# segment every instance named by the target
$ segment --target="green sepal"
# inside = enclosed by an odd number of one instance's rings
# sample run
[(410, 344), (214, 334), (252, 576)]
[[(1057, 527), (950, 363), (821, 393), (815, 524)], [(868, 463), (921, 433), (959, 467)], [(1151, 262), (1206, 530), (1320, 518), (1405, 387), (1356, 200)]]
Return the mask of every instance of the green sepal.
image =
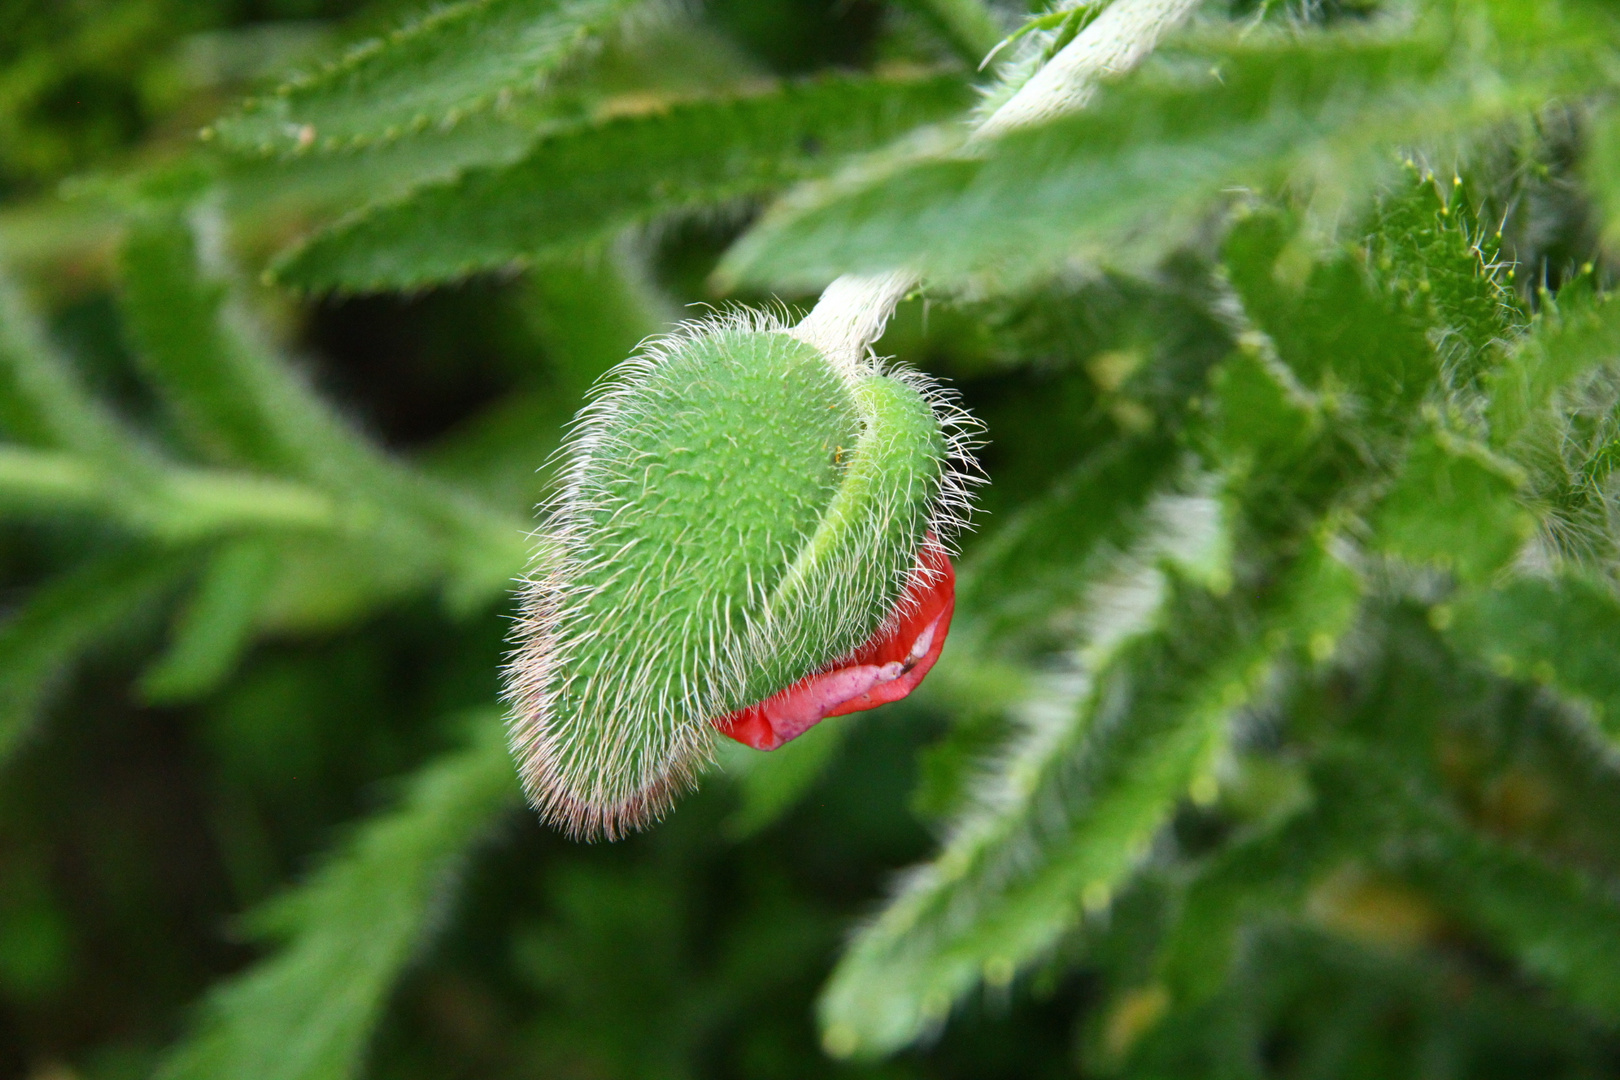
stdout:
[(865, 642), (890, 612), (915, 561), (939, 487), (946, 448), (940, 426), (928, 401), (912, 386), (888, 375), (867, 375), (850, 387), (861, 427), (853, 447), (845, 448), (839, 483), (820, 520), (771, 596), (765, 619), (758, 624), (752, 650), (760, 664), (733, 710), (763, 698)]

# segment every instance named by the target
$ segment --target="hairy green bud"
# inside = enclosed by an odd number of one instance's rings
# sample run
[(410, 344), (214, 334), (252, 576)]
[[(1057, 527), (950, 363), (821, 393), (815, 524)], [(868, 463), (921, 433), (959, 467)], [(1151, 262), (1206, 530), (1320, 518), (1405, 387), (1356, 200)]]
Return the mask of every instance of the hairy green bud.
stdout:
[(898, 625), (918, 574), (934, 573), (919, 562), (925, 544), (952, 534), (966, 508), (966, 417), (923, 376), (867, 363), (839, 363), (763, 316), (738, 316), (690, 325), (617, 368), (584, 412), (564, 453), (565, 479), (542, 524), (536, 561), (525, 587), (516, 652), (508, 671), (512, 743), (531, 801), (544, 818), (578, 838), (614, 838), (656, 819), (694, 779), (711, 757), (718, 723), (853, 655), (886, 625)]

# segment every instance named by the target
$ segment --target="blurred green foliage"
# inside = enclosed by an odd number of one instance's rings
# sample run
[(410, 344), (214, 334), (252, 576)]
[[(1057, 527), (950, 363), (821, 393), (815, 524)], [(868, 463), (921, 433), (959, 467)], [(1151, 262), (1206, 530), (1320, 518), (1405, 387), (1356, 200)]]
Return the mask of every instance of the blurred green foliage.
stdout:
[[(337, 1080), (372, 1077), (1610, 1077), (1620, 1070), (1620, 510), (1620, 316), (1604, 245), (1620, 234), (1620, 128), (1613, 99), (1620, 16), (1599, 0), (1214, 0), (1146, 66), (1077, 115), (964, 147), (976, 83), (996, 99), (1083, 21), (970, 0), (466, 0), (426, 10), (408, 0), (14, 0), (0, 14), (0, 1078)], [(695, 303), (811, 299), (832, 274), (902, 265), (926, 275), (877, 348), (948, 379), (987, 426), (983, 512), (962, 556), (957, 627), (941, 664), (911, 700), (825, 724), (772, 756), (730, 750), (704, 788), (655, 830), (614, 846), (577, 847), (541, 830), (519, 803), (495, 704), (511, 601), (552, 452), (595, 379)], [(981, 73), (977, 59), (1035, 18)]]

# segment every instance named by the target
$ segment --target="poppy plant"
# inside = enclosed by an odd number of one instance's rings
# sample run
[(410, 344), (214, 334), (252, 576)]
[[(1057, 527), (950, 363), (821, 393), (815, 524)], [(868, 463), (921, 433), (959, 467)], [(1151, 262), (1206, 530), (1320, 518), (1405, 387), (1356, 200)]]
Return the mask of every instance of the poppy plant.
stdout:
[(511, 741), (531, 802), (545, 819), (577, 838), (616, 838), (657, 818), (706, 766), (721, 733), (762, 750), (777, 747), (822, 719), (877, 706), (909, 694), (936, 661), (947, 632), (955, 590), (947, 548), (968, 507), (968, 419), (939, 387), (915, 372), (828, 352), (765, 316), (743, 315), (689, 325), (618, 368), (580, 418), (563, 455), (563, 483), (543, 518), (507, 677)]

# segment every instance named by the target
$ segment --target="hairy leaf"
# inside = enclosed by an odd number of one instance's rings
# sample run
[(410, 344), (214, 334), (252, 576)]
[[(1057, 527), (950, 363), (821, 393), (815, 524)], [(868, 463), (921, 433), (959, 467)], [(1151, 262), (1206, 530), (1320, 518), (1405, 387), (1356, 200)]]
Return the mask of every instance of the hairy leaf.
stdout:
[(1620, 242), (1620, 110), (1611, 105), (1596, 112), (1592, 120), (1592, 137), (1586, 165), (1586, 173), (1603, 218), (1602, 226), (1605, 241), (1612, 246)]
[(1370, 224), (1365, 253), (1373, 277), (1402, 301), (1406, 314), (1430, 328), (1430, 336), (1457, 369), (1458, 382), (1489, 369), (1528, 326), (1529, 315), (1519, 297), (1508, 287), (1500, 234), (1479, 221), (1470, 192), (1459, 175), (1446, 179), (1422, 172), (1415, 163), (1407, 163), (1407, 182), (1380, 200)]
[(35, 589), (20, 609), (10, 614), (0, 626), (0, 766), (17, 750), (54, 688), (66, 679), (79, 657), (103, 639), (122, 630), (144, 610), (154, 603), (179, 577), (184, 567), (172, 557), (159, 557), (148, 551), (133, 551), (88, 562), (66, 575)]
[(995, 13), (981, 0), (900, 0), (904, 5), (932, 27), (970, 68), (976, 69), (986, 60), (1002, 38), (1002, 28)]
[(467, 718), (473, 739), (468, 747), (435, 760), (407, 782), (398, 806), (367, 821), (314, 877), (250, 919), (259, 933), (285, 942), (268, 957), (210, 993), (195, 1032), (163, 1061), (155, 1074), (162, 1080), (214, 1080), (229, 1076), (251, 1076), (269, 1080), (350, 1080), (359, 1075), (370, 1036), (403, 969), (418, 955), (451, 905), (458, 875), (471, 850), (505, 811), (516, 806), (519, 798), (498, 715), (485, 710)]
[(177, 619), (170, 649), (142, 675), (139, 689), (145, 698), (158, 704), (191, 701), (218, 687), (231, 673), (246, 648), (272, 578), (274, 552), (269, 546), (251, 540), (225, 545), (213, 555), (193, 595)]
[(1226, 846), (1197, 869), (1179, 902), (1176, 917), (1159, 954), (1157, 975), (1179, 1008), (1202, 1002), (1218, 991), (1229, 977), (1242, 932), (1257, 924), (1296, 913), (1312, 878), (1321, 873), (1330, 860), (1346, 858), (1356, 850), (1354, 840), (1366, 838), (1335, 831), (1320, 813), (1302, 814), (1276, 827)]
[(1055, 642), (1069, 646), (1080, 632), (1089, 591), (1101, 569), (1155, 523), (1149, 510), (1153, 497), (1174, 474), (1180, 458), (1169, 439), (1151, 438), (1113, 445), (1082, 463), (1041, 499), (1031, 500), (980, 544), (962, 570), (957, 592), (961, 623), (955, 634), (1000, 652), (1040, 649)]
[(1489, 415), (1492, 442), (1499, 447), (1512, 447), (1514, 440), (1547, 427), (1548, 409), (1559, 393), (1601, 364), (1620, 356), (1620, 306), (1605, 294), (1593, 295), (1582, 290), (1570, 290), (1584, 295), (1567, 297), (1543, 311), (1535, 320), (1524, 338), (1491, 377)]
[(128, 448), (121, 430), (108, 412), (86, 394), (67, 359), (50, 342), (38, 316), (24, 300), (16, 286), (6, 276), (0, 274), (0, 427), (10, 438), (39, 446), (70, 449), (121, 460)]
[(277, 354), (239, 297), (232, 295), (226, 267), (206, 267), (196, 230), (219, 230), (224, 224), (201, 208), (187, 217), (157, 210), (133, 228), (123, 253), (124, 305), (142, 362), (169, 402), (181, 426), (206, 453), (240, 463), (300, 473), (336, 488), (360, 489), (382, 482), (398, 487), (398, 472)]
[(225, 283), (205, 277), (199, 265), (197, 241), (187, 223), (176, 216), (165, 215), (137, 224), (124, 244), (121, 271), (125, 315), (145, 370), (163, 394), (187, 440), (205, 457), (223, 463), (276, 469), (302, 464), (311, 436), (298, 412), (312, 412), (313, 401), (296, 391), (290, 373), (275, 370), (275, 359), (250, 346), (240, 312), (227, 312)]
[[(523, 526), (458, 492), (416, 475), (390, 459), (355, 430), (272, 348), (240, 297), (233, 294), (224, 268), (206, 268), (193, 229), (221, 227), (199, 209), (191, 222), (171, 213), (154, 212), (134, 230), (125, 251), (125, 304), (142, 357), (184, 428), (211, 455), (298, 474), (332, 497), (341, 513), (365, 523), (362, 542), (372, 547), (370, 556), (406, 564), (436, 563), (447, 577), (448, 601), (459, 610), (476, 608), (504, 591), (524, 562)], [(257, 487), (274, 482), (250, 480)]]
[(1142, 75), (1099, 98), (1089, 110), (961, 150), (880, 163), (826, 183), (810, 185), (791, 194), (730, 252), (722, 268), (730, 279), (796, 286), (819, 284), (843, 272), (871, 273), (902, 268), (935, 279), (959, 279), (989, 273), (1016, 281), (1077, 255), (1108, 263), (1125, 250), (1141, 261), (1181, 234), (1219, 192), (1238, 185), (1264, 185), (1308, 171), (1317, 182), (1334, 190), (1368, 168), (1377, 152), (1415, 134), (1454, 130), (1477, 124), (1528, 100), (1529, 87), (1475, 84), (1455, 69), (1445, 41), (1423, 36), (1389, 42), (1355, 35), (1319, 35), (1287, 44), (1260, 41), (1203, 55), (1185, 68)]
[(833, 77), (746, 96), (690, 101), (646, 115), (611, 118), (544, 137), (520, 161), (506, 167), (470, 170), (450, 183), (426, 187), (398, 202), (375, 207), (312, 238), (276, 264), (277, 278), (304, 289), (369, 290), (418, 286), (593, 245), (627, 226), (673, 210), (710, 205), (771, 190), (799, 177), (822, 172), (842, 155), (874, 146), (921, 124), (942, 119), (968, 104), (968, 90), (958, 75), (922, 77)]
[(1252, 687), (1253, 643), (1224, 625), (1212, 652), (1210, 640), (1151, 633), (1171, 589), (1156, 560), (1179, 550), (1181, 562), (1199, 563), (1224, 550), (1223, 538), (1188, 504), (1136, 544), (1135, 559), (1115, 560), (1093, 587), (1096, 598), (1111, 607), (1086, 636), (1097, 674), (1050, 681), (1019, 710), (1025, 731), (954, 828), (937, 861), (913, 871), (884, 913), (857, 937), (823, 992), (820, 1011), (826, 1048), (839, 1055), (886, 1053), (910, 1042), (944, 1020), (954, 1002), (984, 978), (1005, 985), (1021, 965), (1049, 947), (1087, 905), (1104, 907), (1220, 740), (1226, 715), (1243, 700), (1231, 688)]
[(1620, 658), (1613, 646), (1620, 637), (1620, 606), (1610, 591), (1573, 575), (1551, 580), (1527, 579), (1461, 596), (1436, 613), (1436, 622), (1445, 626), (1447, 637), (1466, 653), (1485, 661), (1500, 673), (1542, 679), (1596, 706), (1601, 720), (1611, 734), (1620, 734)]
[[(1527, 973), (1565, 983), (1585, 1005), (1611, 1015), (1620, 1004), (1620, 981), (1614, 977), (1620, 937), (1614, 930), (1614, 904), (1595, 884), (1469, 829), (1439, 802), (1404, 780), (1389, 758), (1339, 747), (1311, 769), (1312, 808), (1277, 828), (1230, 847), (1202, 867), (1187, 890), (1159, 961), (1159, 970), (1180, 1008), (1198, 1005), (1217, 992), (1238, 993), (1228, 984), (1239, 940), (1270, 925), (1303, 920), (1314, 905), (1313, 920), (1369, 940), (1382, 933), (1394, 944), (1406, 933), (1391, 905), (1405, 903), (1438, 905), (1428, 921), (1438, 923), (1441, 909), (1476, 926), (1517, 956)], [(1336, 910), (1355, 898), (1331, 899), (1334, 868), (1389, 873), (1401, 887), (1421, 890), (1409, 898), (1371, 891), (1359, 899), (1366, 911)]]
[(1478, 446), (1438, 433), (1417, 439), (1397, 483), (1382, 507), (1379, 526), (1383, 546), (1393, 554), (1455, 570), (1463, 579), (1476, 579), (1493, 571), (1509, 560), (1534, 530), (1534, 521), (1514, 497), (1519, 481), (1510, 468)]
[(327, 531), (337, 524), (336, 506), (325, 493), (300, 484), (252, 473), (159, 466), (153, 463), (133, 476), (105, 467), (101, 460), (70, 454), (28, 450), (0, 445), (0, 505), (37, 514), (90, 509), (155, 540), (181, 543), (243, 529), (262, 529), (272, 531)]
[(1217, 458), (1241, 474), (1282, 472), (1302, 456), (1320, 432), (1323, 417), (1315, 402), (1304, 398), (1291, 378), (1278, 371), (1254, 349), (1240, 352), (1217, 369), (1212, 379), (1213, 396), (1217, 407), (1212, 433)]
[(1392, 867), (1484, 933), (1516, 959), (1525, 974), (1561, 985), (1581, 1005), (1609, 1018), (1620, 1014), (1620, 906), (1599, 883), (1577, 871), (1559, 866), (1468, 827), (1454, 812), (1399, 772), (1392, 760), (1376, 761), (1369, 757), (1343, 766), (1355, 771), (1340, 780), (1348, 788), (1359, 788), (1346, 810), (1362, 820), (1369, 837), (1393, 827), (1408, 838), (1404, 844), (1379, 852)]
[(493, 505), (527, 513), (542, 500), (555, 479), (547, 469), (537, 469), (536, 462), (549, 460), (563, 437), (568, 421), (583, 403), (590, 387), (645, 339), (678, 321), (642, 273), (622, 252), (594, 251), (579, 259), (552, 260), (532, 268), (521, 286), (521, 307), (525, 320), (546, 351), (545, 383), (531, 391), (514, 395), (452, 432), (435, 446), (422, 464), (431, 475), (483, 496)]
[(235, 149), (267, 154), (350, 149), (388, 140), (435, 125), (453, 125), (465, 114), (497, 104), (503, 96), (535, 89), (641, 5), (639, 0), (463, 0), (440, 8), (386, 36), (363, 43), (338, 61), (248, 103), (241, 111), (220, 121), (214, 129), (223, 143)]
[(943, 1019), (951, 1004), (982, 979), (1004, 985), (1019, 967), (1050, 947), (1087, 909), (1102, 909), (1145, 853), (1155, 834), (1220, 743), (1224, 718), (1253, 691), (1257, 653), (1228, 656), (1196, 675), (1174, 671), (1176, 660), (1150, 647), (1130, 651), (1121, 670), (1105, 676), (1086, 717), (1084, 745), (1066, 744), (1062, 758), (1045, 771), (1021, 753), (1009, 779), (1024, 794), (1026, 821), (1001, 821), (991, 837), (991, 819), (965, 823), (935, 865), (915, 876), (881, 920), (858, 938), (827, 987), (821, 1009), (826, 1044), (835, 1052), (882, 1052), (903, 1045)]
[(1411, 406), (1421, 399), (1440, 373), (1440, 359), (1425, 336), (1422, 324), (1381, 291), (1350, 252), (1336, 252), (1303, 268), (1287, 265), (1300, 240), (1297, 223), (1278, 213), (1261, 211), (1245, 215), (1232, 229), (1224, 245), (1223, 260), (1246, 314), (1273, 345), (1277, 357), (1304, 387), (1321, 395), (1317, 408), (1346, 407), (1333, 399), (1351, 393), (1379, 416), (1403, 426), (1409, 422)]

